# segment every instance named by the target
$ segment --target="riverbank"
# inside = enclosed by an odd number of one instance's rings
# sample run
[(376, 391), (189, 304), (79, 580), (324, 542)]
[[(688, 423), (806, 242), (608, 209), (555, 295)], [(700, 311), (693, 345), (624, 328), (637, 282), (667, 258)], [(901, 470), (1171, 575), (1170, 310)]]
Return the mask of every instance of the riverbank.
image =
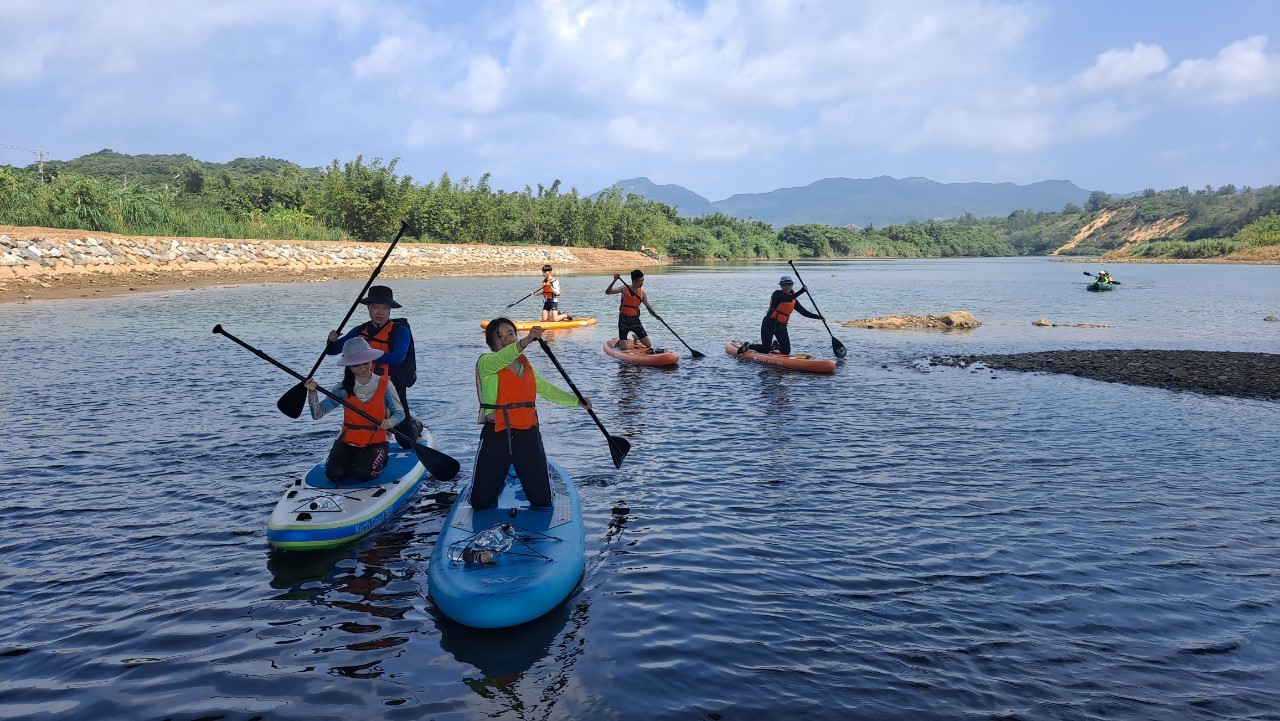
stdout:
[[(387, 250), (388, 244), (326, 241), (292, 241), (126, 236), (109, 233), (32, 227), (0, 226), (0, 303), (42, 299), (103, 297), (145, 291), (159, 291), (252, 283), (310, 282), (367, 278)], [(543, 264), (550, 264), (560, 273), (595, 271), (624, 271), (656, 265), (656, 260), (639, 252), (548, 246), (505, 246), (414, 243), (401, 240), (378, 276), (388, 280), (450, 275), (538, 274)]]
[(1203, 351), (1128, 350), (1057, 350), (1006, 355), (974, 355), (933, 357), (930, 364), (963, 367), (979, 364), (990, 369), (1069, 374), (1096, 380), (1245, 398), (1280, 400), (1280, 354)]

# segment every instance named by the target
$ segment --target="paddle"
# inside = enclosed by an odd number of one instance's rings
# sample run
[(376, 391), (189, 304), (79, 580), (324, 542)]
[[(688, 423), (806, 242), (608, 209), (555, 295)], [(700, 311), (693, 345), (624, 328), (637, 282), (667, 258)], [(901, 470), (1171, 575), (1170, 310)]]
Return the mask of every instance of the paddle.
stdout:
[[(588, 412), (607, 440), (615, 467), (620, 469), (622, 463), (630, 449), (630, 442), (623, 438), (610, 435), (594, 411), (588, 407)], [(580, 401), (585, 400), (583, 396), (566, 372), (545, 341), (539, 337), (538, 341), (544, 353), (548, 356)]]
[[(693, 349), (676, 334), (674, 330), (661, 318), (655, 315), (656, 318), (691, 352), (694, 359), (704, 358), (705, 355)], [(624, 281), (623, 281), (619, 275), (614, 277), (630, 292), (635, 295), (634, 290)]]
[[(1104, 281), (1110, 283), (1114, 285), (1118, 285), (1121, 284), (1120, 282), (1115, 280), (1110, 280), (1112, 281)], [(1094, 277), (1097, 277), (1086, 271), (1082, 272), (1087, 276)]]
[[(306, 395), (305, 380), (312, 378), (327, 355), (328, 344), (324, 352), (322, 352), (311, 370), (303, 380), (285, 392), (277, 401), (277, 408), (286, 415), (294, 419), (299, 418), (306, 403)], [(341, 334), (343, 328), (376, 278), (394, 248), (402, 236), (408, 231), (417, 236), (417, 230), (407, 221), (402, 221), (400, 229), (349, 310), (337, 328), (337, 332)]]
[[(460, 463), (451, 457), (435, 449), (425, 446), (392, 427), (389, 431), (401, 439), (410, 443), (412, 448), (419, 459), (432, 476), (442, 481), (452, 480), (460, 470)], [(223, 335), (273, 365), (305, 383), (306, 379), (300, 374), (272, 358), (264, 352), (253, 347), (226, 331), (218, 324), (213, 329), (214, 333)], [(361, 409), (349, 404), (342, 398), (319, 386), (318, 391), (376, 424), (382, 422)]]
[(506, 306), (504, 310), (512, 308), (515, 305), (530, 297), (532, 297), (540, 291), (535, 291)]
[[(834, 335), (826, 321), (825, 316), (821, 320), (831, 336), (832, 342), (832, 349), (837, 358), (843, 359), (846, 355), (847, 351), (845, 347)], [(788, 262), (795, 273), (798, 281), (804, 286), (804, 282), (793, 262), (789, 260)], [(808, 293), (811, 301), (814, 305), (815, 311), (822, 315), (811, 293), (806, 287), (806, 293)]]

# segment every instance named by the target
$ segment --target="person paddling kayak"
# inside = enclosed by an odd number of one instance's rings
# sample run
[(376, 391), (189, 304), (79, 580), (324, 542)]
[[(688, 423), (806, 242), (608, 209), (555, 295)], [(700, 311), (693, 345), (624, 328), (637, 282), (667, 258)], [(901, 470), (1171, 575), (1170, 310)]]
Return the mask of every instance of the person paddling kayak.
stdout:
[[(371, 348), (383, 354), (375, 360), (375, 372), (388, 375), (404, 412), (404, 419), (396, 429), (409, 438), (418, 438), (423, 426), (423, 422), (411, 416), (407, 396), (407, 387), (416, 382), (416, 357), (411, 370), (407, 361), (411, 355), (412, 335), (406, 320), (394, 321), (390, 319), (391, 310), (403, 307), (394, 300), (392, 288), (385, 286), (371, 286), (365, 298), (357, 302), (367, 306), (370, 321), (359, 325), (340, 336), (337, 331), (331, 331), (328, 337), (329, 345), (326, 351), (327, 355), (336, 355), (342, 352), (348, 340), (357, 337), (364, 338)], [(396, 439), (401, 448), (410, 448), (411, 444), (400, 438)]]
[(772, 292), (769, 310), (761, 324), (761, 341), (760, 345), (744, 343), (737, 351), (740, 356), (749, 350), (766, 354), (770, 353), (776, 340), (777, 349), (784, 355), (790, 355), (791, 347), (787, 325), (792, 312), (797, 312), (806, 317), (822, 320), (824, 316), (809, 311), (798, 302), (798, 298), (807, 291), (807, 286), (802, 286), (799, 291), (793, 293), (794, 281), (790, 276), (782, 276), (779, 281), (780, 289)]
[[(374, 362), (383, 356), (383, 351), (371, 348), (363, 338), (356, 337), (345, 341), (338, 364), (344, 367), (343, 381), (331, 389), (332, 394), (343, 398), (351, 405), (383, 421), (377, 425), (345, 406), (342, 428), (330, 451), (325, 468), (325, 476), (336, 483), (350, 475), (362, 482), (376, 478), (386, 465), (389, 455), (388, 430), (404, 420), (405, 414), (388, 375), (374, 374)], [(308, 400), (313, 419), (320, 419), (330, 411), (342, 406), (339, 402), (327, 396), (320, 400), (315, 379), (307, 379), (304, 384), (308, 391)]]
[(620, 274), (615, 274), (611, 283), (605, 291), (605, 294), (622, 294), (618, 322), (618, 349), (626, 352), (631, 346), (630, 335), (635, 335), (637, 343), (648, 349), (652, 349), (652, 345), (640, 319), (640, 307), (642, 302), (652, 316), (662, 322), (662, 318), (650, 305), (646, 291), (642, 287), (644, 283), (644, 273), (637, 269), (630, 272), (631, 284), (629, 288), (625, 283), (618, 285), (621, 281)]
[(480, 407), (478, 420), (483, 426), (472, 477), (471, 504), (476, 510), (493, 507), (503, 487), (509, 467), (514, 466), (528, 500), (533, 507), (548, 507), (553, 501), (535, 403), (538, 395), (557, 405), (591, 408), (590, 400), (584, 397), (580, 403), (577, 395), (553, 385), (535, 371), (523, 352), (529, 345), (542, 338), (543, 330), (536, 326), (523, 338), (519, 338), (514, 323), (506, 318), (496, 318), (488, 323), (485, 333), (486, 342), (492, 352), (481, 355), (477, 361), (475, 373), (477, 394)]

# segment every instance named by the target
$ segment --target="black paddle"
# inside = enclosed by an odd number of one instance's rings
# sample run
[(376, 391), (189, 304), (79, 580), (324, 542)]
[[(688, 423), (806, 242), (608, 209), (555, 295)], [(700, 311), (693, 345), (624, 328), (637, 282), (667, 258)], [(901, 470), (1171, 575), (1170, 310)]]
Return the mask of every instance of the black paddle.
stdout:
[(506, 306), (504, 310), (512, 308), (515, 305), (530, 297), (532, 297), (538, 293), (538, 291), (535, 291)]
[[(832, 339), (832, 349), (837, 358), (843, 359), (846, 355), (847, 351), (845, 347), (834, 335), (826, 321), (824, 316), (822, 321)], [(804, 286), (803, 280), (795, 267), (793, 262), (789, 260), (788, 262), (797, 276), (797, 280)], [(821, 316), (821, 314), (811, 293), (806, 287), (806, 293), (808, 293), (815, 310)]]
[[(460, 468), (459, 462), (451, 457), (437, 450), (424, 445), (392, 427), (389, 431), (401, 439), (409, 442), (416, 455), (433, 477), (442, 481), (450, 481), (456, 476)], [(226, 331), (218, 324), (213, 329), (214, 333), (223, 335), (273, 365), (305, 383), (306, 379), (300, 374), (272, 358), (264, 352), (253, 347)], [(376, 424), (381, 424), (380, 420), (358, 408), (349, 404), (342, 398), (319, 386), (318, 391)]]
[[(303, 380), (285, 392), (277, 401), (277, 406), (280, 411), (291, 418), (299, 418), (306, 403), (306, 395), (305, 380), (312, 378), (327, 355), (327, 345), (324, 353), (323, 351), (311, 370)], [(348, 321), (374, 281), (399, 240), (407, 231), (414, 235), (418, 235), (416, 229), (407, 221), (402, 221), (400, 229), (349, 310), (337, 328), (337, 332), (341, 334), (343, 328)]]
[[(610, 435), (594, 411), (588, 407), (588, 412), (607, 440), (615, 467), (620, 469), (622, 463), (630, 449), (630, 442), (623, 438)], [(583, 396), (550, 349), (546, 342), (539, 337), (538, 341), (544, 353), (548, 356), (580, 401), (585, 400)]]
[[(705, 358), (704, 354), (692, 348), (680, 338), (662, 318), (658, 317), (658, 320), (691, 352), (694, 359)], [(619, 275), (614, 277), (630, 292), (635, 295), (634, 290), (624, 281), (623, 281)]]
[[(1122, 284), (1120, 282), (1115, 280), (1105, 281), (1103, 282), (1108, 282), (1114, 285)], [(1086, 276), (1097, 277), (1086, 271), (1083, 272)]]

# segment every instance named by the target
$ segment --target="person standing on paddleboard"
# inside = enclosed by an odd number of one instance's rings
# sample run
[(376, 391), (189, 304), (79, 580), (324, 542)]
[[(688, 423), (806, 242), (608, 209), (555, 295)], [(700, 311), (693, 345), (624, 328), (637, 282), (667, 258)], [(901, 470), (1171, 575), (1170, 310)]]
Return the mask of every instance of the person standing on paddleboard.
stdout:
[[(357, 302), (367, 305), (370, 321), (359, 325), (342, 335), (335, 331), (329, 332), (327, 354), (336, 355), (342, 352), (346, 341), (358, 336), (365, 339), (371, 348), (383, 352), (382, 356), (376, 359), (375, 372), (389, 376), (404, 412), (404, 418), (397, 428), (406, 438), (419, 439), (424, 423), (411, 415), (407, 398), (407, 388), (416, 382), (416, 358), (412, 350), (412, 334), (406, 319), (391, 320), (391, 310), (403, 307), (394, 300), (392, 288), (385, 286), (371, 286), (365, 298)], [(408, 449), (412, 445), (398, 436), (397, 441), (400, 447)]]
[[(363, 338), (355, 337), (344, 342), (338, 364), (344, 367), (343, 381), (331, 389), (331, 393), (373, 417), (385, 419), (378, 425), (345, 406), (342, 428), (330, 451), (325, 468), (325, 476), (336, 483), (350, 475), (362, 482), (376, 478), (386, 465), (389, 453), (388, 430), (404, 420), (405, 414), (388, 375), (374, 373), (375, 361), (382, 357), (383, 352), (372, 348)], [(320, 419), (330, 411), (343, 406), (331, 397), (320, 399), (315, 379), (307, 379), (304, 384), (308, 391), (308, 401), (313, 419)]]
[(656, 313), (650, 304), (646, 293), (643, 289), (644, 275), (639, 269), (631, 271), (631, 284), (629, 288), (624, 282), (620, 287), (621, 277), (616, 273), (604, 294), (622, 294), (618, 323), (618, 349), (626, 351), (630, 348), (629, 336), (634, 334), (637, 343), (648, 349), (652, 349), (652, 345), (640, 320), (639, 308), (642, 303), (654, 317), (661, 321), (661, 316)]
[(487, 325), (484, 338), (492, 352), (481, 355), (476, 364), (476, 388), (480, 406), (478, 421), (483, 425), (473, 473), (470, 503), (475, 510), (495, 506), (510, 467), (514, 466), (531, 507), (549, 507), (552, 503), (552, 495), (535, 403), (538, 396), (558, 405), (591, 408), (590, 401), (553, 385), (535, 371), (522, 351), (542, 337), (543, 330), (536, 326), (523, 338), (519, 338), (514, 323), (506, 318), (496, 318)]
[(750, 350), (766, 354), (770, 353), (776, 340), (777, 349), (784, 355), (790, 355), (791, 347), (787, 325), (791, 314), (797, 312), (806, 317), (822, 320), (824, 316), (809, 311), (798, 302), (798, 298), (806, 292), (808, 286), (802, 286), (799, 291), (793, 293), (794, 281), (790, 276), (782, 276), (779, 281), (780, 289), (772, 292), (769, 310), (761, 324), (761, 343), (757, 345), (744, 343), (738, 350), (739, 356)]

